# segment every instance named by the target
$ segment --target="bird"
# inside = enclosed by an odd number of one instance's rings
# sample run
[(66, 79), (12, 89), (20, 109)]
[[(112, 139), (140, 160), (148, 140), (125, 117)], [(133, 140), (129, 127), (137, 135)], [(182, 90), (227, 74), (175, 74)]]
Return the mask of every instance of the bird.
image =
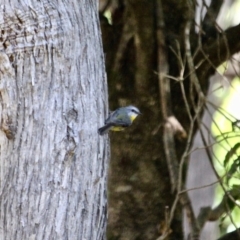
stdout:
[(109, 117), (105, 120), (105, 125), (102, 127), (98, 129), (98, 133), (101, 135), (107, 134), (109, 130), (116, 131), (121, 131), (125, 130), (125, 128), (130, 126), (136, 118), (137, 116), (141, 114), (141, 113), (137, 107), (130, 105), (131, 106), (121, 107), (110, 113)]

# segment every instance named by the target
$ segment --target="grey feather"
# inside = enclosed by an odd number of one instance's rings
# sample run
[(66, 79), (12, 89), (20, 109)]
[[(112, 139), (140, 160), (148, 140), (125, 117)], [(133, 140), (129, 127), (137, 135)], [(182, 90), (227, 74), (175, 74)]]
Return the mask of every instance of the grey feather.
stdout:
[(107, 124), (102, 127), (98, 129), (98, 133), (101, 135), (103, 135), (107, 133), (111, 128), (113, 125), (114, 124)]
[(108, 117), (105, 121), (105, 125), (102, 127), (98, 129), (98, 133), (101, 135), (105, 134), (114, 126), (129, 127), (132, 123), (129, 113), (131, 112), (137, 115), (141, 114), (138, 108), (137, 108), (133, 106), (128, 106), (126, 107), (122, 107), (110, 113)]

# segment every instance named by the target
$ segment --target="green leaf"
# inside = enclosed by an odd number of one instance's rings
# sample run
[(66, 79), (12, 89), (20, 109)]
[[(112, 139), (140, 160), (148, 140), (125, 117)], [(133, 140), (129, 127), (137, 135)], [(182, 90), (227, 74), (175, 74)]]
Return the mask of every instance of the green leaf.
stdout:
[(237, 151), (240, 147), (240, 143), (236, 143), (233, 148), (230, 149), (226, 155), (224, 160), (224, 164), (225, 168), (226, 166), (229, 162), (230, 158), (235, 154), (238, 155), (237, 152)]

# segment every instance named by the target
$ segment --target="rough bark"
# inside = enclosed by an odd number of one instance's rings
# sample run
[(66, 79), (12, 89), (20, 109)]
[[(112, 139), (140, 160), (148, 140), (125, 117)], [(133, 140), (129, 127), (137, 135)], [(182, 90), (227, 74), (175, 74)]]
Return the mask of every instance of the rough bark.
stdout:
[(69, 239), (73, 240), (86, 239), (98, 240), (104, 238), (106, 223), (106, 176), (108, 153), (107, 142), (97, 134), (98, 127), (103, 123), (104, 115), (103, 109), (107, 104), (105, 70), (98, 21), (97, 4), (93, 1), (20, 1), (10, 0), (1, 5), (0, 22), (0, 114), (0, 225), (0, 239), (40, 239)]

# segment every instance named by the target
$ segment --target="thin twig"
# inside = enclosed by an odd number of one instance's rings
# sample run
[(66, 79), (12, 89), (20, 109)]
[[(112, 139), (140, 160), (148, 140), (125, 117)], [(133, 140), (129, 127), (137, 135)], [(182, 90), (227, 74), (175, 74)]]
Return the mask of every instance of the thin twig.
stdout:
[(206, 185), (204, 185), (197, 187), (185, 189), (179, 192), (178, 194), (181, 194), (187, 192), (201, 189), (209, 187), (214, 185), (220, 182), (218, 180), (216, 181)]

